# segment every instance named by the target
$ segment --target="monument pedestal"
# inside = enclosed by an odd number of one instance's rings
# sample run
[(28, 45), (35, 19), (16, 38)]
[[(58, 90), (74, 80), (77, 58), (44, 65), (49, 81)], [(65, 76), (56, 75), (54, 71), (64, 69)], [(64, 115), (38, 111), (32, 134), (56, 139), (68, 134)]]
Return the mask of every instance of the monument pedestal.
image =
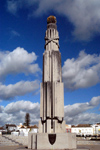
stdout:
[[(72, 133), (59, 133), (55, 134), (41, 133), (29, 133), (28, 142), (28, 148), (33, 149), (48, 149), (46, 150), (53, 149), (75, 149), (77, 148), (76, 141), (76, 134)], [(55, 142), (52, 144), (50, 143)], [(54, 134), (54, 138), (53, 136)], [(52, 139), (53, 138), (55, 139)]]

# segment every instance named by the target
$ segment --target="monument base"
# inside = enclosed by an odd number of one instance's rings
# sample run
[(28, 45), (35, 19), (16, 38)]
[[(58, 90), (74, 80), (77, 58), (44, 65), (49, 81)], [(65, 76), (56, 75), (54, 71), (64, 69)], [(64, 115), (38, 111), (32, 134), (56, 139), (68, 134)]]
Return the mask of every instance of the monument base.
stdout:
[(46, 150), (53, 149), (75, 149), (77, 148), (76, 141), (76, 134), (72, 133), (58, 133), (54, 134), (42, 133), (29, 133), (28, 138), (28, 148), (33, 149), (33, 150), (36, 149), (48, 149)]

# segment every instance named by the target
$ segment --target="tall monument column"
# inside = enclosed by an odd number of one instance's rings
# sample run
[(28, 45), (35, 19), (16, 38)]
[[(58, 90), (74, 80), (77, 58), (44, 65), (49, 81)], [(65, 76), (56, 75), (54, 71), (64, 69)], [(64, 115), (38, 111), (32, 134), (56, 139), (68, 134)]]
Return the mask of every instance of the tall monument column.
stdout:
[(40, 109), (40, 117), (38, 133), (29, 133), (28, 138), (28, 148), (33, 149), (47, 149), (45, 150), (54, 149), (76, 149), (76, 135), (71, 133), (66, 133), (65, 130), (64, 111), (64, 86), (62, 82), (62, 78), (61, 61), (61, 55), (59, 51), (59, 35), (57, 29), (56, 21), (56, 17), (52, 16), (51, 16), (47, 18), (47, 28), (45, 38), (45, 51), (43, 55), (43, 76), (41, 86), (41, 90)]
[(61, 55), (59, 51), (59, 35), (57, 29), (56, 21), (56, 17), (52, 16), (51, 16), (47, 18), (47, 28), (45, 38), (45, 51), (43, 55), (43, 76), (41, 86), (41, 92), (40, 111), (40, 116), (41, 120), (39, 123), (39, 132), (42, 133), (64, 133), (65, 131), (65, 121), (63, 120), (64, 118), (64, 96), (62, 79), (61, 60)]

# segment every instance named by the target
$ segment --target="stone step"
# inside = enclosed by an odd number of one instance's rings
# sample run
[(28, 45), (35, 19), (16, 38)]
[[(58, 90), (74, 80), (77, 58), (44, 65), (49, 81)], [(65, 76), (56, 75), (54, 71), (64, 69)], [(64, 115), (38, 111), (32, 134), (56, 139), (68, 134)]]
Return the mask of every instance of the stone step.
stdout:
[(7, 135), (3, 135), (2, 139), (3, 138), (2, 140), (4, 140), (7, 141), (5, 140), (11, 141), (17, 144), (22, 145), (28, 145), (28, 137), (21, 136)]
[(20, 146), (17, 144), (13, 144), (9, 143), (5, 144), (7, 143), (3, 143), (1, 144), (0, 145), (1, 146)]
[(16, 146), (21, 145), (23, 144), (9, 138), (9, 136), (4, 136), (4, 134), (1, 138), (0, 136), (0, 146), (15, 146), (18, 145)]

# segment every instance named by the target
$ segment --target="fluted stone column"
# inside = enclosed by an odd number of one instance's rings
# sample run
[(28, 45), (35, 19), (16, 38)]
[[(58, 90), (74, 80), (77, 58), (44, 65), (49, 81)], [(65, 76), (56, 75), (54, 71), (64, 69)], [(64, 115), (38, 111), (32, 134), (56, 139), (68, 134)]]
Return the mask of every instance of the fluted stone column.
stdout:
[(42, 133), (64, 133), (65, 131), (65, 123), (63, 119), (64, 119), (64, 95), (62, 79), (61, 60), (61, 54), (59, 51), (59, 35), (57, 30), (56, 19), (54, 16), (51, 16), (47, 18), (47, 28), (45, 38), (45, 51), (43, 55), (43, 77), (41, 85), (41, 93), (40, 112), (40, 116), (41, 120), (39, 123), (39, 132)]

